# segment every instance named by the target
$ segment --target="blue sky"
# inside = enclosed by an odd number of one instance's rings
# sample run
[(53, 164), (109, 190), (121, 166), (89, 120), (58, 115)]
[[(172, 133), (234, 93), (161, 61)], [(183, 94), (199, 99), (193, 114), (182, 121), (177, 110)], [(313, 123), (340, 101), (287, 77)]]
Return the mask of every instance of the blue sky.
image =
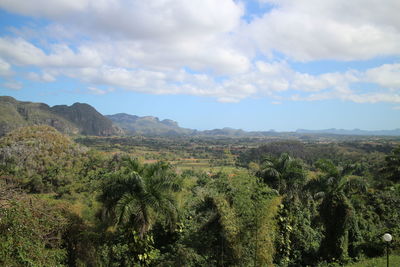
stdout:
[(151, 115), (175, 120), (183, 127), (201, 129), (229, 127), (250, 130), (266, 130), (291, 131), (299, 128), (314, 129), (334, 128), (375, 130), (400, 128), (400, 21), (398, 17), (400, 1), (348, 0), (252, 0), (244, 1), (222, 0), (51, 0), (0, 0), (0, 94), (12, 96), (19, 100), (41, 102), (51, 105), (83, 102), (91, 104), (103, 114), (127, 113), (144, 116)]

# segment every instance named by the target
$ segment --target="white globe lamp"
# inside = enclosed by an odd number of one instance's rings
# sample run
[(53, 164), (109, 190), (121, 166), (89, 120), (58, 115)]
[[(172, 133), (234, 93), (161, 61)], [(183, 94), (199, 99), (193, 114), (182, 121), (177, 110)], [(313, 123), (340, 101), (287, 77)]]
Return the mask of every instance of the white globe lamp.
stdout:
[(391, 234), (387, 233), (385, 233), (382, 237), (382, 239), (386, 242), (387, 246), (386, 245), (387, 257), (387, 267), (389, 267), (389, 244), (392, 240), (393, 239)]
[(391, 242), (392, 240), (393, 239), (391, 234), (387, 233), (386, 232), (383, 236), (383, 240), (386, 242)]

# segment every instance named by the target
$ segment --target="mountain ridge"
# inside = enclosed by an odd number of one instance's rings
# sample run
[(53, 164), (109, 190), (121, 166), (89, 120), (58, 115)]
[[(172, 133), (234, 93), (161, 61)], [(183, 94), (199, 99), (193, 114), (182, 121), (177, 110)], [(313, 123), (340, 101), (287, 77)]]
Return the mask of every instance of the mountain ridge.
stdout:
[(0, 137), (13, 130), (20, 127), (36, 125), (48, 125), (53, 127), (63, 133), (72, 135), (77, 134), (96, 135), (100, 136), (119, 135), (124, 134), (122, 130), (114, 125), (112, 122), (101, 114), (94, 108), (88, 104), (76, 103), (70, 106), (60, 105), (51, 107), (47, 104), (24, 101), (20, 101), (8, 96), (0, 96)]
[(48, 125), (53, 127), (63, 133), (73, 135), (77, 134), (101, 136), (128, 135), (169, 136), (203, 136), (207, 137), (214, 136), (239, 137), (273, 137), (295, 136), (308, 138), (313, 135), (376, 136), (400, 136), (400, 128), (389, 130), (381, 130), (371, 131), (356, 129), (351, 130), (331, 128), (331, 129), (316, 130), (298, 129), (292, 132), (277, 132), (273, 130), (265, 131), (248, 131), (227, 127), (202, 131), (194, 129), (184, 128), (179, 126), (178, 122), (170, 119), (165, 119), (161, 120), (157, 117), (153, 116), (140, 116), (123, 113), (119, 113), (111, 115), (103, 115), (92, 106), (86, 103), (75, 103), (70, 106), (64, 105), (56, 105), (51, 107), (44, 103), (39, 103), (24, 101), (19, 101), (9, 96), (0, 96), (0, 136), (20, 127), (34, 125)]
[(106, 115), (112, 122), (125, 131), (126, 134), (131, 135), (164, 135), (168, 136), (185, 135), (191, 135), (195, 130), (183, 128), (179, 127), (178, 122), (168, 119), (161, 120), (157, 117), (151, 116), (144, 116), (142, 117), (125, 113), (118, 113), (113, 115)]
[(398, 128), (390, 130), (363, 130), (356, 128), (351, 130), (349, 129), (343, 129), (329, 128), (331, 129), (314, 130), (298, 129), (297, 128), (296, 133), (303, 134), (324, 134), (345, 135), (350, 135), (369, 136), (400, 136), (400, 128)]

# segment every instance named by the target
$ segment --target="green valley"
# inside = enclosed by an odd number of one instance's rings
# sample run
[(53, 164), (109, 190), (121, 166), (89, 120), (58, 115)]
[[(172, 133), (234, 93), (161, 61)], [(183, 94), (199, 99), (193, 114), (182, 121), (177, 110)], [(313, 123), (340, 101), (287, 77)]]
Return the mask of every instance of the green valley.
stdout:
[(398, 171), (400, 164), (400, 140), (395, 137), (339, 138), (307, 140), (270, 137), (205, 137), (181, 136), (169, 137), (135, 136), (79, 136), (69, 137), (48, 126), (30, 126), (17, 129), (0, 139), (0, 263), (4, 266), (279, 266), (339, 266), (361, 262), (375, 262), (371, 258), (385, 255), (385, 246), (381, 237), (386, 231), (395, 237), (390, 245), (393, 255), (399, 255), (400, 183)]

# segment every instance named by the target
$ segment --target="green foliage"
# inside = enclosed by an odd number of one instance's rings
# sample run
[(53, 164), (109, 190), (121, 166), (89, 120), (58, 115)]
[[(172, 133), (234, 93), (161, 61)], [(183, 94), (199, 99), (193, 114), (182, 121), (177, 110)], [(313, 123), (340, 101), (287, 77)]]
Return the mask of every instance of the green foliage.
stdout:
[(240, 166), (247, 167), (250, 162), (260, 163), (265, 157), (267, 155), (274, 157), (278, 157), (284, 153), (288, 153), (291, 157), (300, 159), (306, 163), (311, 165), (320, 159), (328, 159), (337, 164), (347, 162), (356, 163), (354, 162), (362, 163), (369, 171), (378, 166), (380, 161), (384, 159), (385, 153), (389, 152), (394, 147), (391, 144), (382, 140), (376, 142), (375, 140), (371, 141), (355, 140), (351, 142), (326, 142), (326, 139), (323, 143), (311, 142), (304, 142), (289, 140), (280, 140), (278, 141), (270, 142), (241, 152), (238, 157), (238, 165)]
[[(400, 205), (400, 187), (398, 183), (397, 185), (380, 190), (370, 190), (363, 198), (361, 204), (356, 203), (355, 208), (359, 210), (358, 217), (359, 215), (359, 227), (363, 237), (363, 241), (360, 245), (364, 254), (369, 257), (375, 257), (383, 255), (385, 246), (382, 240), (382, 235), (387, 232), (391, 233), (395, 237), (400, 236), (400, 227), (398, 223), (400, 219), (400, 209), (398, 208)], [(400, 242), (398, 238), (395, 238), (391, 244), (394, 249), (400, 249)]]
[(383, 172), (387, 178), (388, 179), (394, 182), (400, 182), (400, 147), (396, 147), (390, 154), (385, 157), (385, 165), (383, 169)]
[(61, 208), (49, 205), (45, 202), (33, 197), (26, 196), (17, 192), (14, 192), (12, 188), (8, 188), (5, 184), (2, 184), (2, 195), (4, 198), (0, 199), (0, 266), (62, 266), (66, 259), (67, 252), (62, 246), (62, 235), (66, 229), (67, 225), (67, 219), (63, 216)]
[[(395, 236), (390, 248), (398, 253), (400, 230), (400, 185), (396, 177), (398, 149), (384, 157), (393, 144), (380, 141), (326, 144), (291, 142), (271, 143), (254, 150), (249, 148), (258, 146), (260, 140), (249, 139), (177, 137), (171, 138), (148, 137), (112, 138), (83, 137), (77, 140), (103, 151), (85, 149), (48, 126), (36, 126), (19, 129), (0, 140), (0, 266), (11, 266), (262, 266), (342, 266), (347, 262), (384, 255), (383, 233), (388, 232)], [(235, 168), (233, 162), (244, 151), (251, 151), (246, 160), (250, 170)], [(224, 171), (216, 172), (217, 168), (197, 171), (212, 164), (226, 164)], [(364, 265), (381, 264), (379, 260), (366, 260)], [(135, 159), (134, 155), (146, 158), (148, 163)], [(188, 162), (192, 163), (184, 168), (174, 168)], [(169, 159), (168, 163), (155, 161), (155, 159)], [(36, 195), (23, 193), (23, 188)], [(123, 150), (131, 154), (113, 153)], [(329, 160), (316, 160), (322, 156)]]
[[(347, 198), (342, 194), (332, 194), (325, 197), (320, 207), (320, 214), (325, 227), (324, 238), (321, 244), (320, 254), (326, 259), (331, 260), (339, 259), (343, 261), (348, 259), (349, 236), (350, 222), (354, 212)], [(332, 218), (336, 218), (333, 221)]]
[(159, 251), (154, 248), (153, 236), (149, 235), (142, 237), (136, 231), (131, 228), (120, 228), (114, 232), (106, 232), (103, 237), (106, 242), (99, 247), (100, 259), (99, 266), (115, 267), (124, 266), (150, 266), (159, 255)]
[(292, 199), (284, 198), (283, 203), (280, 207), (277, 218), (278, 222), (278, 230), (276, 244), (277, 253), (274, 260), (278, 266), (314, 266), (319, 257), (318, 252), (322, 238), (322, 229), (315, 219), (317, 215), (317, 205), (307, 192), (301, 199)]
[[(276, 223), (275, 218), (280, 201), (275, 192), (268, 189), (257, 181), (257, 178), (243, 172), (237, 172), (230, 175), (219, 173), (211, 177), (202, 177), (192, 189), (193, 195), (187, 204), (184, 219), (182, 223), (183, 227), (178, 240), (180, 251), (188, 251), (193, 265), (187, 266), (199, 266), (194, 263), (206, 261), (208, 265), (217, 266), (263, 266), (270, 266), (273, 260)], [(178, 260), (182, 262), (183, 258)]]
[(275, 189), (281, 194), (292, 194), (299, 190), (299, 189), (305, 182), (305, 174), (302, 163), (298, 160), (296, 160), (289, 156), (288, 154), (284, 153), (278, 158), (272, 157), (268, 157), (264, 159), (257, 174), (266, 184)]
[(319, 208), (319, 215), (324, 227), (324, 237), (321, 243), (320, 251), (320, 255), (328, 261), (334, 261), (336, 260), (344, 262), (349, 260), (349, 257), (358, 257), (358, 251), (357, 245), (361, 240), (356, 212), (350, 200), (351, 193), (366, 193), (366, 186), (361, 178), (349, 176), (352, 172), (351, 166), (338, 167), (328, 160), (320, 160), (315, 164), (323, 172), (317, 179), (310, 181), (309, 186), (314, 192), (317, 198), (323, 198)]
[(80, 168), (86, 153), (86, 149), (75, 144), (67, 137), (48, 126), (32, 126), (18, 129), (12, 132), (0, 140), (0, 175), (13, 177), (31, 192), (53, 192), (72, 183), (76, 177)]
[(197, 253), (196, 250), (181, 243), (177, 243), (170, 247), (170, 250), (162, 254), (157, 260), (154, 265), (155, 266), (159, 267), (182, 266), (210, 266), (215, 265), (215, 262), (210, 260), (210, 259)]
[(66, 217), (68, 223), (62, 237), (63, 241), (63, 247), (67, 253), (66, 265), (71, 266), (87, 266), (94, 267), (101, 264), (100, 250), (99, 247), (105, 243), (103, 233), (100, 232), (84, 220), (78, 215), (72, 212), (68, 212), (63, 215)]

